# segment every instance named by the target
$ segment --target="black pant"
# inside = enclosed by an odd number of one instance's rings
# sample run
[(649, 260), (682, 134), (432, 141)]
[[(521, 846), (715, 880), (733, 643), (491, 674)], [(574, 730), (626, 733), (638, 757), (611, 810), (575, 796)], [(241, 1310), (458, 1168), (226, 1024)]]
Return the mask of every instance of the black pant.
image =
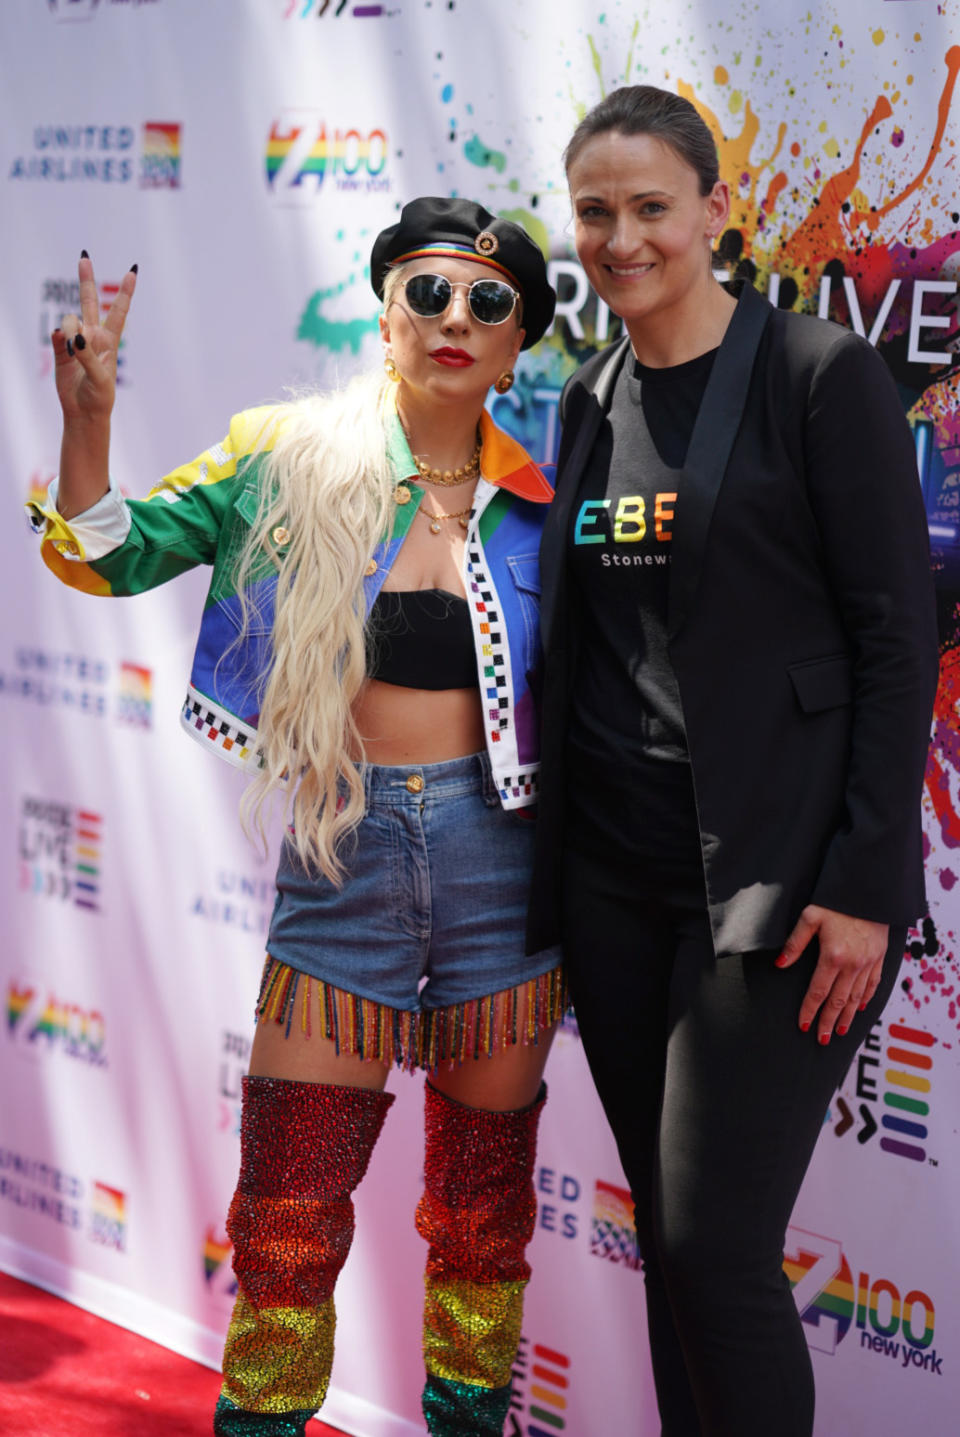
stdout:
[(635, 1205), (637, 1236), (644, 1267), (650, 1342), (663, 1437), (809, 1437), (813, 1427), (813, 1375), (803, 1330), (782, 1265), (785, 1231), (831, 1097), (892, 989), (903, 950), (905, 931), (892, 932), (880, 989), (845, 1037), (818, 1044), (815, 1027), (803, 1034), (798, 1027), (799, 1006), (816, 962), (816, 942), (792, 968), (777, 969), (770, 951), (714, 958), (699, 865), (652, 866), (569, 851), (564, 871), (564, 944), (576, 1014), (593, 1077), (616, 1140)]

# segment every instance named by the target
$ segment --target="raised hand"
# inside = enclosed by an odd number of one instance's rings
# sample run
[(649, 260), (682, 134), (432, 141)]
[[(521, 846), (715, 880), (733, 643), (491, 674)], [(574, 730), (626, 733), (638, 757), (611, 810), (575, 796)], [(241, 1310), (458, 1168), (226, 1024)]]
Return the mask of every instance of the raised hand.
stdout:
[(109, 420), (114, 401), (118, 350), (136, 281), (137, 267), (133, 266), (123, 278), (116, 298), (101, 324), (98, 297), (92, 262), (84, 250), (78, 266), (81, 316), (70, 314), (64, 317), (61, 328), (53, 332), (51, 339), (54, 351), (56, 387), (66, 423), (75, 420)]
[(137, 276), (136, 264), (124, 276), (115, 299), (102, 323), (92, 263), (84, 250), (79, 265), (81, 316), (67, 315), (51, 337), (55, 360), (55, 380), (64, 420), (57, 506), (64, 518), (76, 517), (97, 502), (108, 491), (110, 420), (115, 398), (117, 355)]

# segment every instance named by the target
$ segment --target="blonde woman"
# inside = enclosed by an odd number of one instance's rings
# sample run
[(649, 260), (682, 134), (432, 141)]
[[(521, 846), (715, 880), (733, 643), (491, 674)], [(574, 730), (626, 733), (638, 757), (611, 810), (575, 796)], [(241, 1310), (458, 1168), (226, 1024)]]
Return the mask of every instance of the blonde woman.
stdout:
[(535, 1208), (532, 1175), (544, 1064), (564, 999), (556, 949), (524, 957), (523, 928), (538, 768), (533, 708), (526, 677), (537, 660), (537, 546), (551, 490), (541, 471), (483, 410), (490, 387), (507, 390), (519, 351), (540, 339), (554, 312), (542, 254), (522, 229), (463, 199), (413, 200), (373, 246), (370, 278), (379, 297), (386, 375), (359, 379), (340, 392), (235, 416), (227, 440), (164, 479), (142, 502), (124, 502), (107, 475), (117, 349), (136, 280), (132, 270), (101, 326), (90, 258), (80, 260), (82, 318), (68, 317), (52, 339), (65, 432), (59, 481), (35, 519), (48, 565), (73, 587), (100, 594), (136, 594), (202, 562), (214, 568), (182, 718), (189, 730), (252, 773), (247, 814), (256, 825), (265, 800), (283, 793), (292, 820), (281, 860), (250, 1071), (244, 1083), (241, 1174), (228, 1219), (239, 1292), (227, 1339), (216, 1434), (301, 1434), (326, 1393), (333, 1353), (333, 1287), (353, 1236), (352, 1200), (392, 1100), (383, 1089), (391, 1064), (426, 1069), (426, 1180), (416, 1225), (429, 1244), (424, 1325), (426, 1423), (431, 1434), (500, 1433), (507, 1412)]

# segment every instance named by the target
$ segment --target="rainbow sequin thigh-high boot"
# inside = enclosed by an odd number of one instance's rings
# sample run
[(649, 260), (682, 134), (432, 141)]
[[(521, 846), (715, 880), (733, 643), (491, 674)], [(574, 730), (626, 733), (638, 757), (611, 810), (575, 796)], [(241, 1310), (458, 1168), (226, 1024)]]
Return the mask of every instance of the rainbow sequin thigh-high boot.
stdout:
[(425, 1192), (417, 1208), (416, 1227), (429, 1244), (425, 1279), (424, 1352), (427, 1376), (422, 1402), (428, 1432), (434, 1437), (499, 1437), (510, 1405), (512, 1369), (521, 1335), (523, 1291), (531, 1272), (523, 1254), (535, 1228), (536, 1201), (533, 1183), (537, 1128), (547, 1091), (543, 1085), (534, 1104), (520, 1111), (497, 1112), (469, 1108), (445, 1096), (427, 1082), (425, 1090)]
[(333, 1288), (348, 1253), (355, 1225), (351, 1195), (363, 1177), (393, 1096), (367, 1089), (254, 1076), (243, 1078), (240, 1175), (227, 1220), (239, 1290), (226, 1339), (223, 1363), (224, 1382), (214, 1417), (214, 1434), (224, 1437), (304, 1437), (306, 1422), (324, 1401), (332, 1365), (335, 1322)]

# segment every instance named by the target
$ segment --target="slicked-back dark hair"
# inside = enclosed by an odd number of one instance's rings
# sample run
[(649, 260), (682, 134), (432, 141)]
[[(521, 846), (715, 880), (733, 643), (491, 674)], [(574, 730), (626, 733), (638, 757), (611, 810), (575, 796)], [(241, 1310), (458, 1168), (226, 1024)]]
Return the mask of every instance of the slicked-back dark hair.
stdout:
[(719, 178), (718, 156), (713, 136), (694, 106), (687, 100), (671, 92), (649, 85), (624, 86), (612, 92), (589, 112), (576, 128), (563, 154), (563, 163), (567, 173), (582, 150), (591, 139), (606, 132), (633, 135), (646, 134), (667, 145), (697, 173), (701, 195), (708, 195)]

